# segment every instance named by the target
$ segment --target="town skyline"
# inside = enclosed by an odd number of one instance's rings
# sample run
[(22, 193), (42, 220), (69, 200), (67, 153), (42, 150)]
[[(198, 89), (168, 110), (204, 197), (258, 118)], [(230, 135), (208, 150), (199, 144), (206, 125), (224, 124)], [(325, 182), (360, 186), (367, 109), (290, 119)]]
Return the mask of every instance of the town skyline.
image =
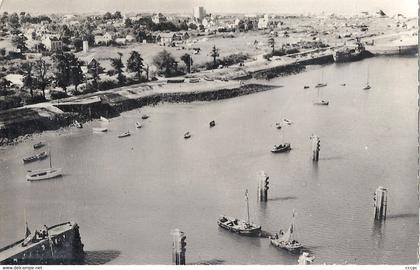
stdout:
[(346, 15), (357, 14), (364, 11), (372, 13), (382, 10), (386, 13), (392, 15), (401, 13), (407, 16), (416, 16), (418, 7), (414, 0), (390, 1), (382, 1), (378, 0), (366, 1), (359, 0), (343, 1), (338, 2), (331, 0), (296, 0), (294, 5), (290, 5), (287, 1), (264, 0), (262, 5), (261, 1), (251, 0), (241, 0), (229, 1), (215, 0), (211, 1), (201, 0), (186, 0), (174, 1), (170, 0), (148, 1), (140, 4), (136, 1), (132, 0), (127, 0), (116, 2), (112, 0), (93, 0), (88, 2), (81, 0), (66, 1), (58, 0), (40, 0), (35, 2), (26, 0), (1, 0), (0, 11), (15, 12), (19, 12), (23, 11), (35, 14), (70, 13), (80, 14), (112, 12), (117, 10), (126, 13), (151, 13), (156, 12), (169, 13), (190, 14), (195, 6), (202, 6), (206, 9), (207, 13), (227, 14), (231, 13), (238, 14), (255, 14), (266, 13), (289, 14), (309, 14), (334, 13)]

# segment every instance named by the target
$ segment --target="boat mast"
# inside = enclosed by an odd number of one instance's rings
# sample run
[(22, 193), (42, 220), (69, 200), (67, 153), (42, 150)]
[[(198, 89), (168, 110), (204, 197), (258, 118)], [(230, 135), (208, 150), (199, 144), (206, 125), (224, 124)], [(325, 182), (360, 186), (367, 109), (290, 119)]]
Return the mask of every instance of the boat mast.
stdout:
[(49, 151), (50, 156), (49, 154), (50, 169), (51, 168), (52, 168), (51, 154), (51, 151)]
[(248, 193), (248, 189), (246, 189), (245, 196), (246, 200), (247, 212), (247, 224), (250, 224), (249, 209)]

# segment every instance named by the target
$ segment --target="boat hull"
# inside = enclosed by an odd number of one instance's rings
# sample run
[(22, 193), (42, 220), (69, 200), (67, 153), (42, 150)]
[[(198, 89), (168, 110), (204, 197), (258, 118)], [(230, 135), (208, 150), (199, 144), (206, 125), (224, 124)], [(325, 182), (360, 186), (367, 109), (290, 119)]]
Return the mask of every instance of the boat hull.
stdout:
[(297, 243), (285, 243), (282, 241), (277, 240), (279, 239), (271, 239), (270, 242), (272, 245), (280, 249), (284, 249), (289, 251), (290, 252), (296, 252), (300, 251), (303, 247), (300, 243), (296, 242)]
[[(237, 219), (227, 218), (225, 216), (225, 219), (219, 219), (217, 222), (218, 226), (231, 232), (239, 234), (246, 236), (256, 236), (260, 235), (261, 231), (261, 226), (257, 226), (253, 224), (248, 224), (249, 228), (241, 228), (237, 226), (230, 225), (227, 223), (232, 222)], [(246, 224), (244, 221), (238, 220), (241, 224)]]
[(28, 172), (28, 173), (26, 176), (27, 181), (38, 181), (51, 179), (56, 178), (62, 176), (62, 169), (60, 168), (48, 168), (50, 169), (45, 169)]
[(287, 152), (291, 150), (291, 148), (290, 144), (286, 144), (285, 146), (280, 148), (276, 148), (276, 147), (271, 150), (272, 153), (280, 153)]

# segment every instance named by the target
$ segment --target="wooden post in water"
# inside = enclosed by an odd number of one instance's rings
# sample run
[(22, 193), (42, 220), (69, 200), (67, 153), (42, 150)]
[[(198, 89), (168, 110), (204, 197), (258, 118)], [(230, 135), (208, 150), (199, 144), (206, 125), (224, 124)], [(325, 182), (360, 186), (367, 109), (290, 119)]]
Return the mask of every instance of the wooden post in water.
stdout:
[(258, 200), (261, 202), (267, 202), (268, 196), (268, 192), (269, 186), (268, 188), (269, 183), (268, 178), (269, 180), (269, 176), (266, 175), (264, 171), (261, 171), (258, 175), (257, 179), (258, 183)]
[(185, 259), (186, 247), (186, 234), (178, 229), (174, 229), (171, 233), (173, 237), (173, 245), (172, 260), (174, 265), (185, 265), (186, 261)]
[(312, 160), (314, 161), (318, 161), (319, 159), (320, 144), (320, 140), (318, 136), (316, 135), (312, 135), (310, 138), (312, 142)]
[(375, 220), (381, 221), (386, 219), (387, 205), (387, 189), (381, 186), (379, 186), (376, 190), (374, 196), (374, 206)]

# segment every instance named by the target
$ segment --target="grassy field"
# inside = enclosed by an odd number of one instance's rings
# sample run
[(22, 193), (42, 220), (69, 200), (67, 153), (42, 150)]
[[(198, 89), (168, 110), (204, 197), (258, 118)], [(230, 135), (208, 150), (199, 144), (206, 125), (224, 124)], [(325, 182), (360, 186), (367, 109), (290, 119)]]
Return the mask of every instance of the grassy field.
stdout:
[[(267, 36), (259, 32), (250, 32), (248, 33), (244, 33), (236, 34), (234, 38), (225, 38), (221, 35), (215, 36), (208, 36), (192, 38), (186, 41), (186, 43), (182, 45), (184, 49), (180, 47), (171, 47), (161, 46), (158, 44), (147, 44), (133, 43), (125, 46), (117, 47), (99, 47), (91, 48), (88, 53), (79, 52), (77, 55), (82, 60), (88, 61), (94, 57), (96, 59), (101, 62), (101, 65), (108, 70), (110, 67), (110, 63), (109, 59), (118, 57), (118, 51), (123, 54), (122, 60), (125, 64), (131, 51), (139, 51), (143, 58), (145, 63), (151, 65), (153, 57), (163, 50), (167, 50), (181, 63), (180, 57), (186, 53), (191, 54), (194, 64), (202, 64), (206, 62), (212, 61), (210, 54), (212, 47), (215, 45), (219, 50), (220, 57), (227, 56), (236, 53), (246, 53), (253, 56), (267, 52), (269, 49), (266, 43)], [(201, 48), (200, 54), (194, 55), (192, 48)], [(260, 41), (266, 45), (253, 46), (255, 40)]]

